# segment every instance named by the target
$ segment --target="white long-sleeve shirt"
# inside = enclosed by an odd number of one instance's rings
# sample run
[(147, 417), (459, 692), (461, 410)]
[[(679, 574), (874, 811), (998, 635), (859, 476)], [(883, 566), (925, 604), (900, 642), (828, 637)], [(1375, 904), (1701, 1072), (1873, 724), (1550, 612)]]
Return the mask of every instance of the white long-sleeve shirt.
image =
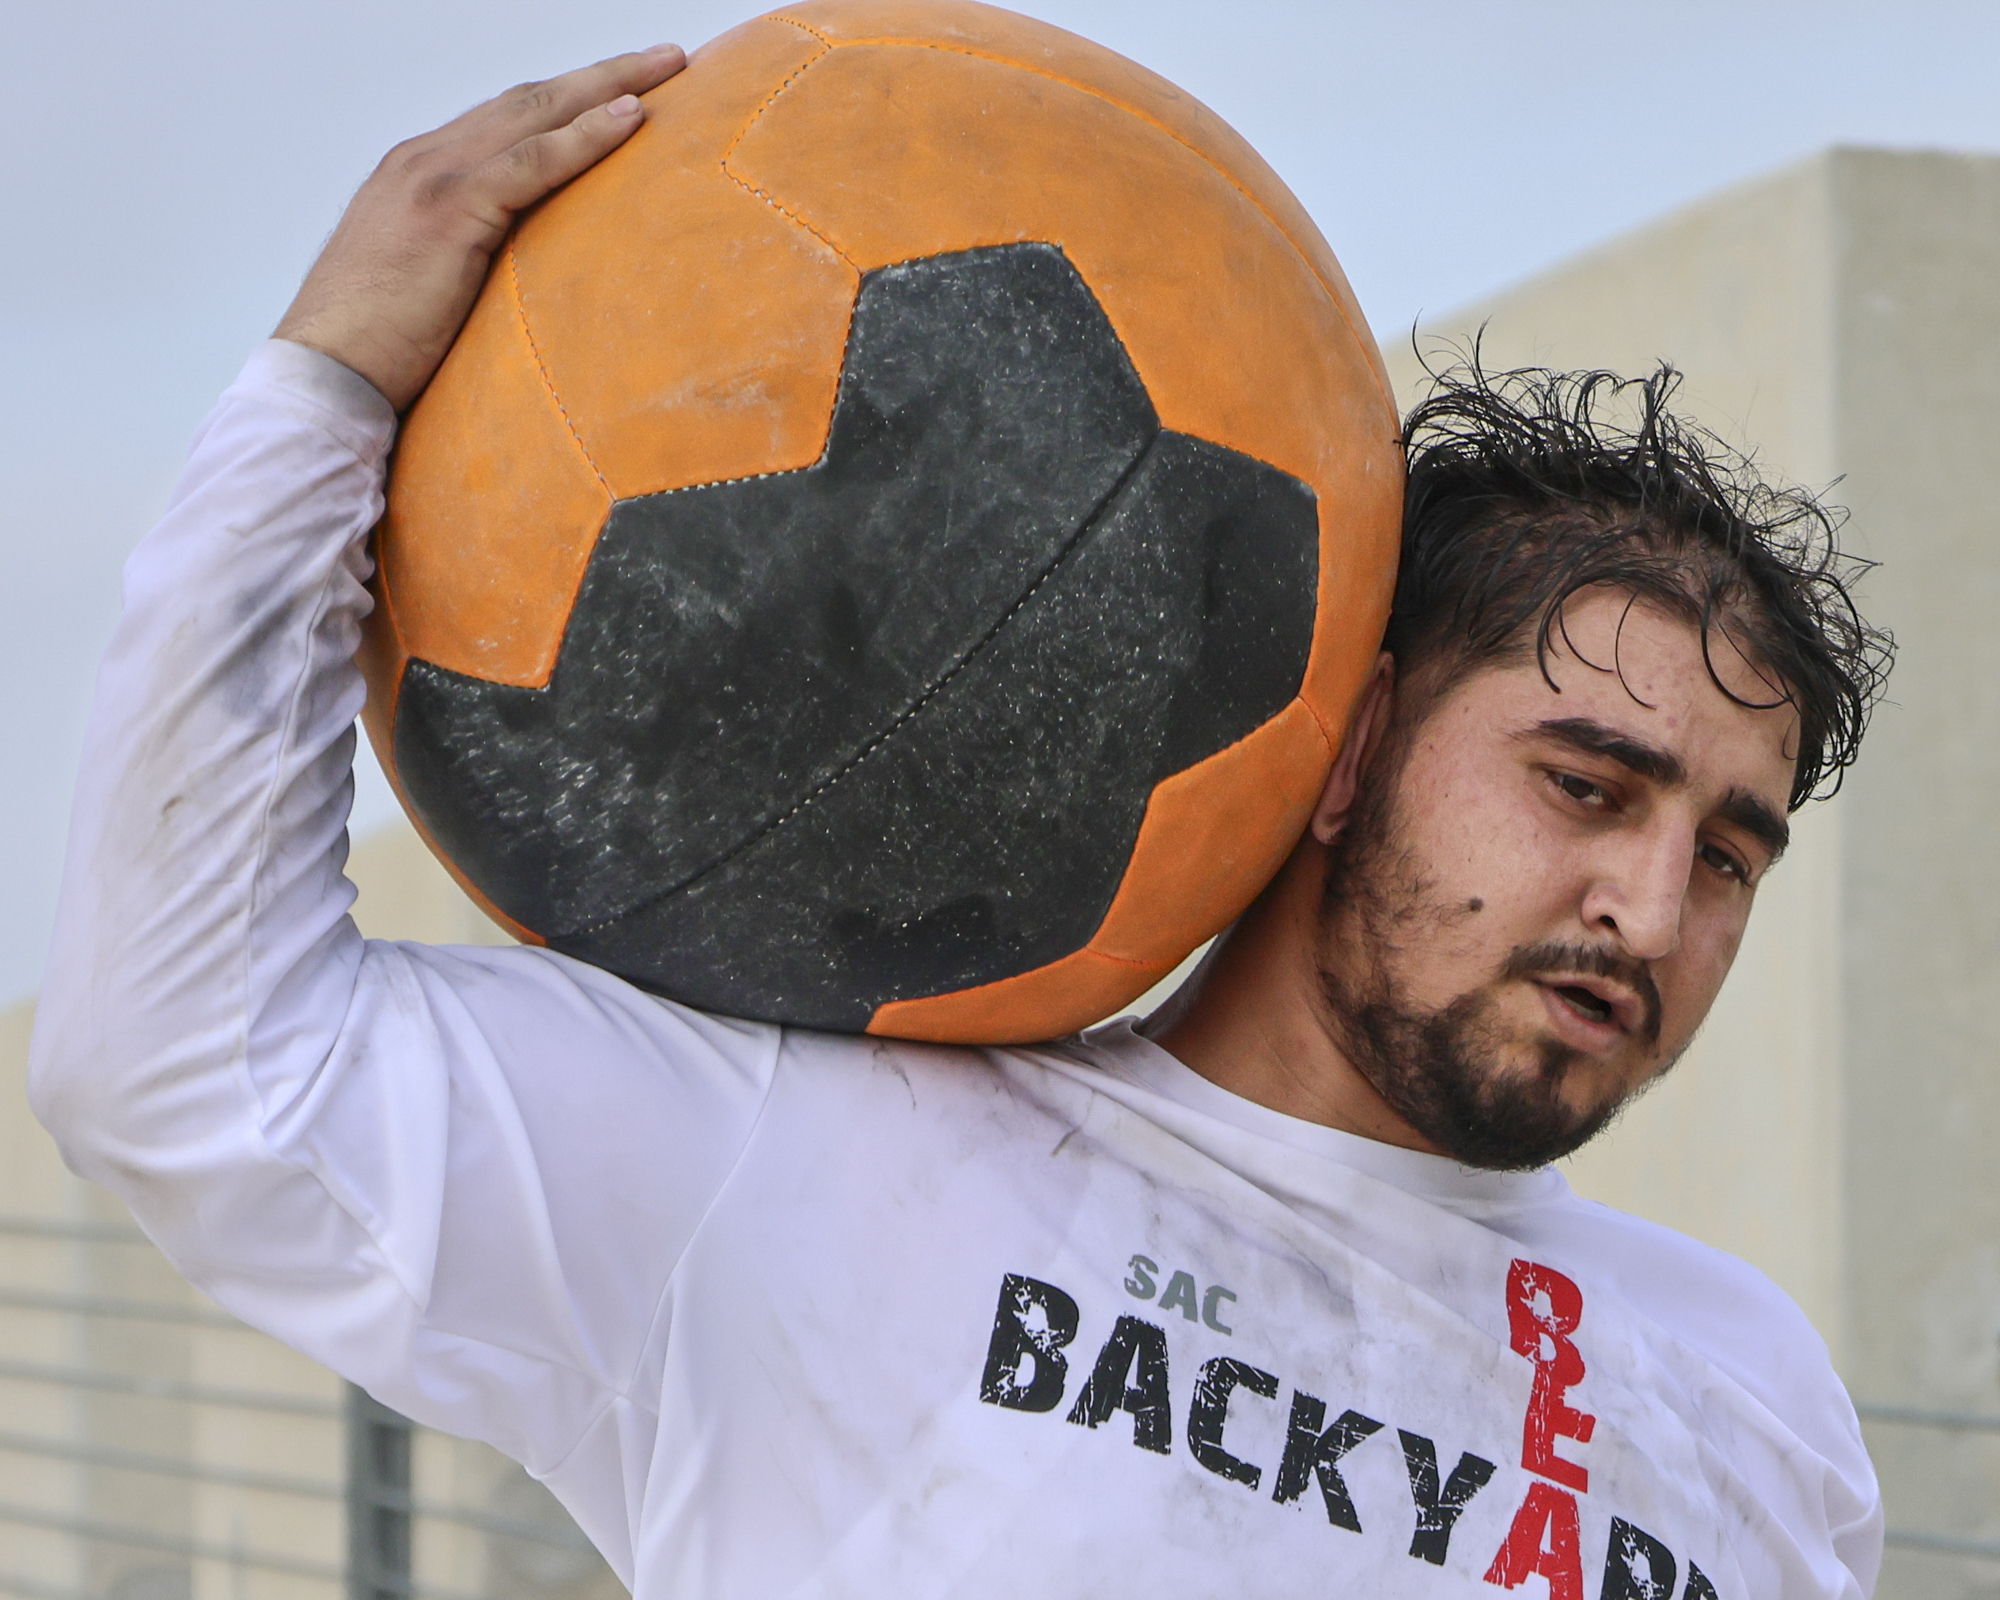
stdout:
[(1032, 1049), (963, 1050), (806, 1033), (697, 1014), (549, 952), (364, 942), (342, 872), (359, 676), (351, 662), (394, 415), (365, 381), (300, 346), (264, 346), (205, 425), (168, 514), (128, 563), (124, 616), (99, 681), (31, 1073), (35, 1103), (77, 1171), (116, 1190), (179, 1268), (223, 1304), (425, 1423), (490, 1441), (546, 1480), (641, 1598), (1072, 1595), (1470, 1597), (1512, 1587), (1540, 1600), (1786, 1600), (1867, 1594), (1880, 1557), (1880, 1501), (1851, 1406), (1803, 1315), (1755, 1270), (1670, 1232), (1576, 1198), (1555, 1171), (1496, 1175), (1294, 1120), (1222, 1091), (1123, 1025)]

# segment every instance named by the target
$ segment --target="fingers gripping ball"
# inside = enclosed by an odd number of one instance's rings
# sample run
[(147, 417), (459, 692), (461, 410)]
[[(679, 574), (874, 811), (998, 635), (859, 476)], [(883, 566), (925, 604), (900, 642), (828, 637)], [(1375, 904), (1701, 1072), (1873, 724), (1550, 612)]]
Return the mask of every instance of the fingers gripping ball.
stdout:
[(739, 27), (649, 96), (649, 122), (628, 144), (528, 218), (501, 254), (468, 326), (407, 422), (391, 482), (368, 646), (370, 732), (417, 823), (463, 884), (515, 931), (677, 999), (734, 1015), (924, 1039), (1007, 1042), (1068, 1032), (1128, 1002), (1239, 913), (1283, 860), (1307, 820), (1387, 614), (1402, 478), (1382, 366), (1337, 264), (1296, 200), (1240, 139), (1201, 106), (1122, 58), (1010, 13), (952, 0), (824, 0)]

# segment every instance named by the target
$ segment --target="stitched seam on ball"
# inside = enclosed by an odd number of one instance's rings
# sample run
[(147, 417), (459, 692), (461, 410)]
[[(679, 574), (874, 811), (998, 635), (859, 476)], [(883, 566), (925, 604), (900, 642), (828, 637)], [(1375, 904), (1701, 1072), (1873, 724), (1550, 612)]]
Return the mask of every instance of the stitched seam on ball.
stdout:
[(1317, 708), (1301, 694), (1295, 697), (1294, 703), (1303, 705), (1308, 713), (1328, 750), (1329, 757), (1337, 756), (1339, 749), (1339, 743), (1333, 736)]
[(777, 12), (770, 14), (770, 20), (783, 22), (809, 34), (818, 39), (830, 50), (835, 47), (836, 41), (827, 33), (815, 26), (786, 13)]
[[(1190, 151), (1256, 208), (1294, 251), (1321, 288), (1365, 355), (1373, 336), (1357, 328), (1342, 299), (1287, 228), (1264, 203), (1210, 155), (1167, 124), (1134, 105), (1082, 80), (969, 46), (891, 36), (883, 36), (832, 41), (826, 35), (790, 17), (773, 16), (816, 36), (831, 49), (867, 46), (915, 48), (958, 54), (1019, 70), (1066, 85), (1121, 110), (1152, 127)], [(1401, 413), (1381, 374), (1364, 358), (1374, 384), (1395, 417)]]
[(915, 700), (862, 745), (818, 785), (781, 814), (763, 825), (718, 857), (674, 883), (641, 898), (621, 910), (568, 931), (567, 936), (597, 932), (686, 890), (699, 880), (725, 866), (780, 829), (841, 782), (907, 725), (989, 646), (1025, 606), (1084, 543), (1152, 454), (1165, 430), (1160, 430), (1134, 458), (1054, 557), (993, 624)]
[(516, 304), (519, 322), (545, 389), (556, 408), (578, 450), (605, 491), (615, 501), (616, 497), (584, 442), (574, 422), (560, 398), (546, 367), (529, 323), (519, 277), (517, 260), (514, 247), (510, 241), (507, 256), (510, 283)]
[(1153, 967), (1162, 964), (1157, 961), (1150, 961), (1137, 958), (1127, 958), (1099, 948), (1093, 943), (1083, 947), (1084, 952), (1100, 959), (1123, 965), (1139, 967)]
[(748, 182), (730, 169), (729, 162), (742, 141), (770, 107), (788, 87), (828, 53), (833, 46), (818, 31), (785, 17), (771, 18), (796, 27), (820, 40), (823, 48), (793, 70), (771, 93), (739, 130), (723, 153), (720, 162), (721, 170), (728, 179), (816, 238), (858, 274), (861, 269), (835, 242), (810, 223), (767, 193)]

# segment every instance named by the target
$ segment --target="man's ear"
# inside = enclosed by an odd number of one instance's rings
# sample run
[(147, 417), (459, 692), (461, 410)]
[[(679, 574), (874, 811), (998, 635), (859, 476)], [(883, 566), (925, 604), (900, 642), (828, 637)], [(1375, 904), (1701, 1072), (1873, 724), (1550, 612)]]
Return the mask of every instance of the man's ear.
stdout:
[(1311, 832), (1323, 844), (1329, 844), (1341, 832), (1351, 812), (1360, 782), (1378, 753), (1392, 713), (1395, 670), (1393, 657), (1382, 651), (1358, 697), (1344, 739), (1310, 823)]

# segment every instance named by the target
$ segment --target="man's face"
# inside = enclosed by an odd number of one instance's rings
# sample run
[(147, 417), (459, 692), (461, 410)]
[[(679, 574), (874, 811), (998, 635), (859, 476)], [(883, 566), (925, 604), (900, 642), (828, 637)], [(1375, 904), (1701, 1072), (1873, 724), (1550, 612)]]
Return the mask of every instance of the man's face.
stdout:
[[(1694, 625), (1602, 588), (1574, 597), (1553, 637), (1548, 681), (1533, 658), (1479, 670), (1432, 705), (1415, 728), (1393, 728), (1343, 831), (1333, 840), (1319, 962), (1335, 1038), (1373, 1087), (1432, 1145), (1473, 1165), (1534, 1166), (1575, 1149), (1688, 1045), (1732, 964), (1758, 882), (1783, 847), (1797, 723), (1789, 707), (1753, 711), (1718, 690)], [(1718, 632), (1710, 637), (1715, 669), (1740, 700), (1767, 704), (1778, 697)]]

